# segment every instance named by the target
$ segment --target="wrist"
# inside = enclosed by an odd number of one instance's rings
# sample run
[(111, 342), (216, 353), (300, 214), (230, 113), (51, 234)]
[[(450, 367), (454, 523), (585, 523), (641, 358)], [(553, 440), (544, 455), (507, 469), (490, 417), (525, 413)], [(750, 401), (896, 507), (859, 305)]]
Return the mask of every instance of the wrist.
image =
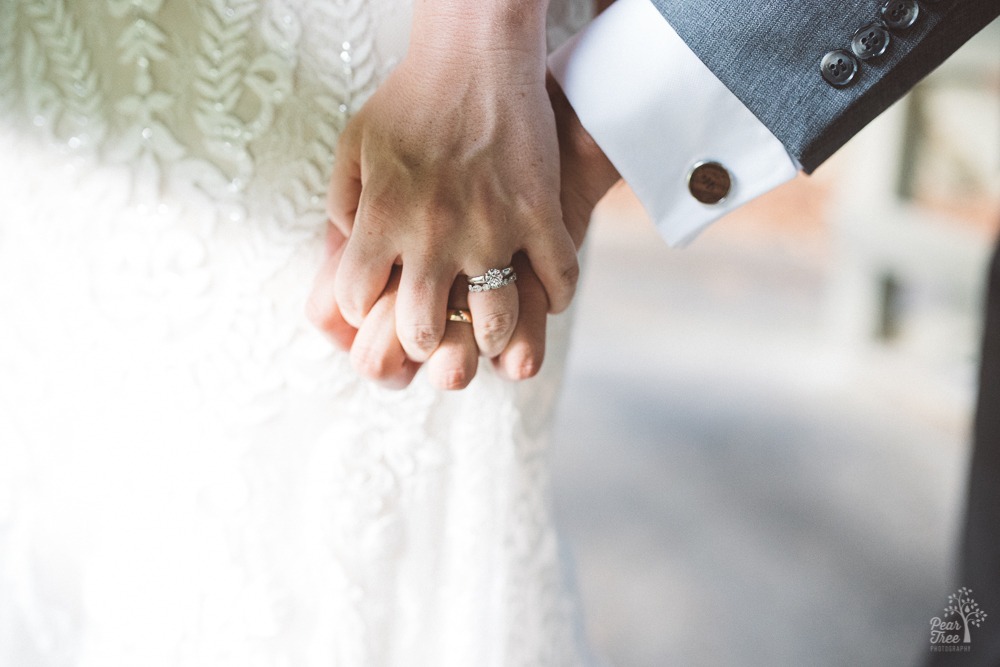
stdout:
[(495, 61), (503, 61), (505, 53), (516, 54), (517, 61), (543, 73), (546, 54), (545, 30), (548, 0), (418, 0), (415, 4), (409, 52), (432, 57), (460, 60), (468, 64), (470, 58), (477, 60), (485, 58)]

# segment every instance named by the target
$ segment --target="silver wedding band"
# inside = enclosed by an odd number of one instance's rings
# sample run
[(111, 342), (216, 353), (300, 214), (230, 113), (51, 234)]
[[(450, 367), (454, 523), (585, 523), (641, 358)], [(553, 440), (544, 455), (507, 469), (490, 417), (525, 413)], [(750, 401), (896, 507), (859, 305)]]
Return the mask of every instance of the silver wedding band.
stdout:
[(512, 266), (510, 266), (500, 269), (489, 269), (482, 275), (470, 277), (467, 280), (470, 292), (483, 292), (501, 288), (510, 284), (516, 281), (517, 275)]

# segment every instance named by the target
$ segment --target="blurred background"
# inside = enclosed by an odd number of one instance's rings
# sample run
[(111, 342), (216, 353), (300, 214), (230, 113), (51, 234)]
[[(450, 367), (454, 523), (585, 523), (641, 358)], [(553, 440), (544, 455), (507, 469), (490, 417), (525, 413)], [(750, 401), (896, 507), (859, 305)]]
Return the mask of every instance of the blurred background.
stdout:
[(798, 179), (714, 225), (687, 250), (669, 250), (626, 188), (614, 189), (596, 212), (579, 299), (565, 391), (558, 415), (554, 460), (557, 514), (573, 554), (590, 635), (598, 651), (616, 667), (719, 665), (915, 665), (928, 654), (929, 623), (958, 586), (952, 566), (963, 504), (986, 269), (1000, 221), (1000, 25), (996, 22), (811, 176)]

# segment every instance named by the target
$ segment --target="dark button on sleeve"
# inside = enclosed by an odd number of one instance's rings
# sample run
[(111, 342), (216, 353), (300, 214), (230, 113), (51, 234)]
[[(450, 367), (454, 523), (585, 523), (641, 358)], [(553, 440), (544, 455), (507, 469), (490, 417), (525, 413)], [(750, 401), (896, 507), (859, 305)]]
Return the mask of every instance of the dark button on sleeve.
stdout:
[(892, 30), (905, 30), (912, 26), (917, 20), (919, 13), (919, 6), (915, 0), (889, 0), (882, 5), (880, 10), (880, 14), (883, 25)]
[(728, 170), (721, 163), (710, 161), (696, 163), (691, 169), (688, 176), (688, 185), (691, 195), (698, 201), (704, 204), (713, 205), (724, 201), (731, 191), (732, 185), (732, 178)]
[(851, 39), (851, 48), (854, 54), (861, 60), (868, 60), (882, 55), (887, 49), (890, 42), (890, 33), (879, 24), (870, 24), (857, 31)]
[(834, 87), (842, 87), (848, 85), (855, 77), (859, 68), (858, 62), (852, 54), (844, 50), (837, 50), (829, 51), (822, 59), (820, 65), (823, 78)]

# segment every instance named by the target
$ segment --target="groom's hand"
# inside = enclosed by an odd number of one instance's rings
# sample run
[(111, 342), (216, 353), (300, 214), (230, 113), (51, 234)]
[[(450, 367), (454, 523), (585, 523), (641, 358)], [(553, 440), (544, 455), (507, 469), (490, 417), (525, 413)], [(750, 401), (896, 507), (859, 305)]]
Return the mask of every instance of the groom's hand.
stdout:
[(561, 174), (561, 188), (560, 192), (561, 206), (565, 225), (577, 248), (581, 246), (587, 231), (594, 207), (612, 186), (621, 179), (618, 171), (583, 126), (556, 80), (548, 73), (546, 85), (556, 122), (560, 156)]

